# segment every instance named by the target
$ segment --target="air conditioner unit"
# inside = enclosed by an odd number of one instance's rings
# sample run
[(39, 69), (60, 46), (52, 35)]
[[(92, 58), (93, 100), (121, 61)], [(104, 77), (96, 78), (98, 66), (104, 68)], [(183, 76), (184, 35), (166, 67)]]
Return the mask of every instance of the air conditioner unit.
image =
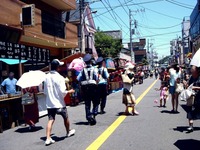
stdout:
[(34, 26), (35, 24), (35, 5), (33, 4), (29, 4), (31, 5), (26, 5), (22, 7), (22, 25), (25, 26)]

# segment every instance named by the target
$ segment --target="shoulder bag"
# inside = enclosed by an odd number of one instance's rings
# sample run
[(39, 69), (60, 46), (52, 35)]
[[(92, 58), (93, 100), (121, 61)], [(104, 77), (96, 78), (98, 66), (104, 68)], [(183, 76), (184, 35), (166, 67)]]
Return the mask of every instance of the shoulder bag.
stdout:
[(27, 92), (23, 95), (22, 96), (22, 103), (20, 104), (25, 105), (30, 105), (34, 103), (35, 102), (34, 99), (34, 94), (26, 91)]
[(121, 75), (123, 83), (127, 83), (131, 84), (133, 80), (134, 79), (130, 79), (126, 73), (125, 73)]

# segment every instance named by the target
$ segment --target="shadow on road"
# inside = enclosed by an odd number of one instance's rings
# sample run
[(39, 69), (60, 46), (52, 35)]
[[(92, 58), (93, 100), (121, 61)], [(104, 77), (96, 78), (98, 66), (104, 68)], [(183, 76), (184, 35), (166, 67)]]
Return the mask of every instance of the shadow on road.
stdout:
[[(64, 140), (66, 137), (67, 136), (58, 137), (53, 134), (51, 134), (51, 138), (57, 142)], [(45, 137), (41, 137), (40, 139), (44, 141), (46, 140), (46, 135)]]
[(163, 110), (159, 112), (164, 113), (173, 114), (173, 112), (168, 110)]
[(174, 144), (178, 149), (183, 150), (191, 150), (189, 149), (195, 150), (199, 150), (200, 141), (192, 139), (184, 139), (182, 140), (177, 140)]
[[(182, 132), (187, 131), (188, 126), (176, 126), (178, 127), (172, 129), (175, 131), (177, 131)], [(194, 131), (199, 131), (200, 129), (200, 127), (194, 127)]]
[(89, 125), (89, 123), (87, 122), (77, 122), (73, 124), (77, 125)]
[(29, 130), (29, 127), (21, 128), (20, 128), (16, 130), (15, 131), (15, 132), (22, 133), (36, 132), (43, 129), (44, 128), (40, 126), (36, 126), (36, 127), (33, 128), (35, 129)]

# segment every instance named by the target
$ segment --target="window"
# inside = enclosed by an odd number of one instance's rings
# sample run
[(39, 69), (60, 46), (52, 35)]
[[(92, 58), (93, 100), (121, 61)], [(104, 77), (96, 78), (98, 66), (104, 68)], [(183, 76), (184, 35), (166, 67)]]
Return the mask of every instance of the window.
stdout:
[(53, 15), (47, 12), (43, 11), (42, 12), (42, 32), (46, 34), (47, 34), (61, 38), (65, 39), (63, 38), (65, 38), (65, 22), (61, 21), (61, 17), (56, 17)]

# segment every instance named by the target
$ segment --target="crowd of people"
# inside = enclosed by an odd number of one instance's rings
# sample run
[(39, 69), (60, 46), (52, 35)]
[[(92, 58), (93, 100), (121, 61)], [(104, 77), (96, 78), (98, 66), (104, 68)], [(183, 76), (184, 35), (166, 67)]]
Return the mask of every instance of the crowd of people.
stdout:
[(181, 67), (177, 64), (174, 64), (165, 69), (163, 67), (159, 73), (159, 79), (161, 80), (161, 84), (160, 88), (156, 89), (160, 91), (160, 107), (166, 107), (166, 101), (169, 97), (170, 94), (171, 96), (171, 100), (172, 108), (171, 113), (179, 113), (178, 109), (179, 103), (180, 95), (183, 91), (189, 87), (191, 87), (193, 94), (187, 99), (183, 99), (186, 101), (193, 99), (193, 103), (192, 104), (187, 106), (187, 118), (189, 122), (189, 127), (187, 128), (188, 132), (192, 132), (194, 130), (193, 127), (193, 120), (200, 119), (200, 67), (193, 65), (189, 68), (190, 69)]
[[(194, 103), (187, 108), (187, 118), (189, 123), (188, 132), (193, 132), (193, 120), (200, 119), (200, 67), (192, 66), (190, 71), (187, 69), (181, 68), (178, 64), (174, 64), (167, 68), (156, 69), (153, 71), (145, 71), (141, 69), (135, 71), (135, 66), (131, 63), (127, 63), (123, 71), (116, 77), (116, 81), (123, 81), (123, 87), (122, 102), (125, 106), (124, 115), (139, 115), (139, 112), (135, 109), (136, 101), (133, 91), (133, 85), (137, 82), (142, 85), (144, 78), (148, 77), (152, 78), (154, 73), (155, 79), (159, 78), (161, 82), (160, 87), (155, 89), (160, 92), (160, 100), (159, 107), (166, 107), (166, 102), (170, 94), (172, 107), (171, 113), (179, 113), (178, 109), (179, 103), (179, 96), (184, 89), (191, 87), (194, 92), (192, 96)], [(107, 68), (103, 64), (104, 59), (100, 56), (95, 62), (90, 54), (86, 54), (83, 59), (85, 66), (78, 74), (76, 80), (80, 86), (81, 96), (85, 105), (85, 115), (89, 125), (95, 125), (97, 122), (95, 117), (99, 114), (106, 114), (105, 110), (108, 92), (108, 86), (109, 74)], [(56, 142), (50, 137), (56, 114), (61, 115), (63, 120), (66, 131), (66, 138), (75, 135), (75, 129), (71, 129), (67, 111), (66, 104), (64, 100), (66, 96), (75, 92), (75, 90), (66, 87), (66, 78), (59, 74), (59, 66), (65, 64), (57, 59), (54, 59), (51, 63), (50, 67), (51, 69), (47, 75), (44, 84), (44, 93), (46, 96), (46, 102), (48, 117), (48, 121), (46, 129), (46, 137), (45, 146)], [(39, 120), (39, 114), (37, 100), (38, 87), (31, 87), (23, 89), (23, 93), (31, 93), (34, 100), (34, 103), (30, 105), (24, 105), (24, 118), (27, 125), (28, 123), (30, 131), (34, 129), (35, 125)], [(13, 73), (10, 73), (8, 78), (3, 81), (1, 86), (6, 86), (7, 93), (16, 92), (16, 80)]]

